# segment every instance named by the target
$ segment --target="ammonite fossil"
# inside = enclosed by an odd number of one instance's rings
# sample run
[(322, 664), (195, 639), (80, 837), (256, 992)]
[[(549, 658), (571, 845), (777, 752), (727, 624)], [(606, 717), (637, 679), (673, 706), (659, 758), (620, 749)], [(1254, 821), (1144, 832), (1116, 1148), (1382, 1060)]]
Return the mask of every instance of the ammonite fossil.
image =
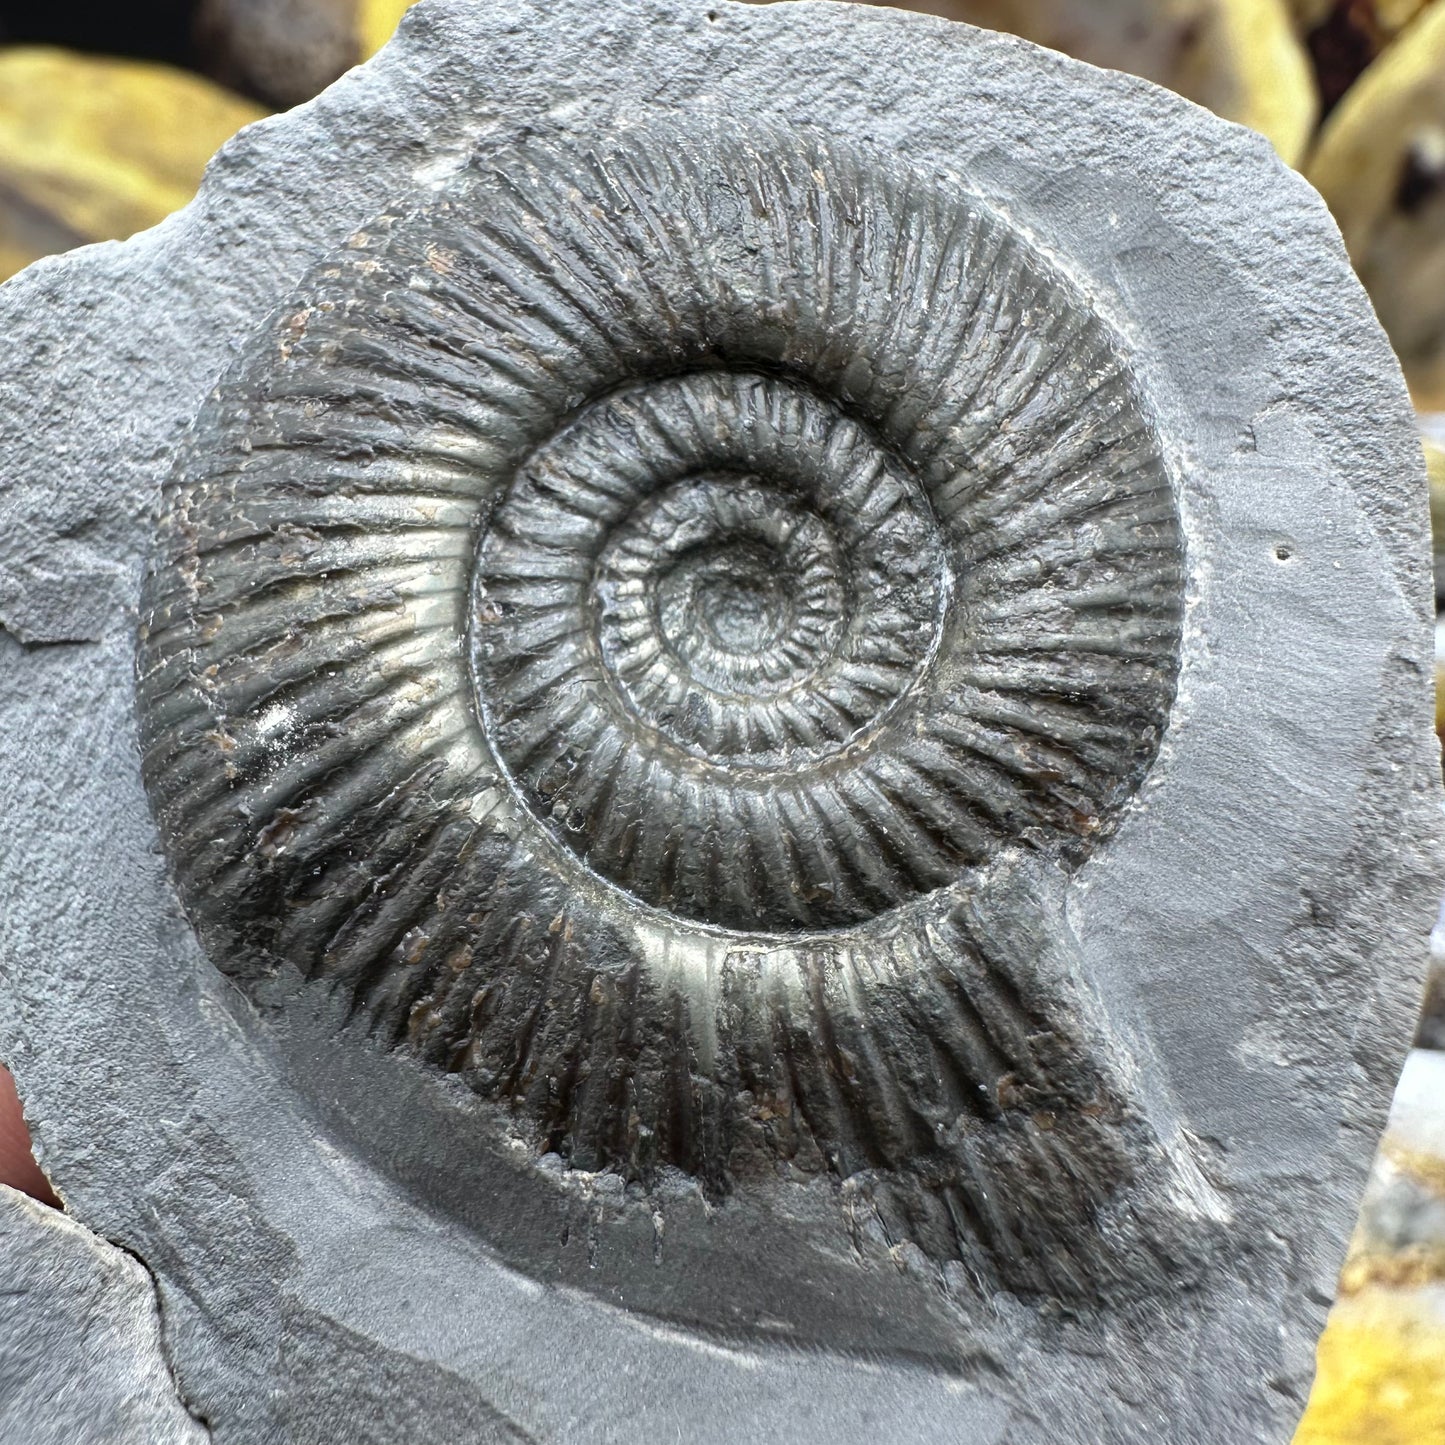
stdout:
[(258, 1000), (313, 987), (341, 992), (380, 1046), (457, 1077), (543, 1153), (645, 1182), (662, 1169), (686, 1170), (717, 1200), (766, 1178), (823, 1178), (872, 1197), (888, 1232), (1014, 1289), (1075, 1293), (1117, 1273), (1161, 1152), (1069, 959), (1050, 894), (1106, 837), (1159, 750), (1174, 690), (1182, 615), (1183, 540), (1166, 452), (1123, 341), (1061, 265), (954, 177), (818, 135), (725, 119), (620, 129), (600, 139), (543, 131), (483, 150), (443, 191), (380, 219), (300, 285), (294, 304), (243, 357), (195, 426), (170, 484), (147, 592), (139, 681), (146, 777), (180, 893), (213, 961)]

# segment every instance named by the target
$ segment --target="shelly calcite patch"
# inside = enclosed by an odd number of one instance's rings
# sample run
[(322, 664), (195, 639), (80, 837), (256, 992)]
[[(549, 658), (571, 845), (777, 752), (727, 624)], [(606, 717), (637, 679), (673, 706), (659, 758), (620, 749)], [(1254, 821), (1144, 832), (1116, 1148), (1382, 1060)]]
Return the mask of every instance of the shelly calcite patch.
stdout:
[(530, 137), (483, 154), (439, 196), (380, 219), (312, 275), (199, 418), (169, 486), (148, 588), (138, 683), (148, 785), (180, 893), (214, 963), (250, 989), (284, 976), (343, 991), (382, 1044), (457, 1076), (570, 1163), (646, 1179), (664, 1165), (688, 1170), (718, 1197), (765, 1175), (830, 1178), (870, 1197), (886, 1232), (1013, 1288), (1076, 1294), (1129, 1272), (1160, 1273), (1148, 1221), (1168, 1152), (1127, 1099), (1131, 1066), (1068, 964), (1068, 943), (1033, 879), (1066, 875), (1106, 836), (1156, 756), (1174, 691), (1182, 611), (1183, 546), (1164, 449), (1122, 342), (1060, 265), (951, 178), (867, 148), (734, 122)]

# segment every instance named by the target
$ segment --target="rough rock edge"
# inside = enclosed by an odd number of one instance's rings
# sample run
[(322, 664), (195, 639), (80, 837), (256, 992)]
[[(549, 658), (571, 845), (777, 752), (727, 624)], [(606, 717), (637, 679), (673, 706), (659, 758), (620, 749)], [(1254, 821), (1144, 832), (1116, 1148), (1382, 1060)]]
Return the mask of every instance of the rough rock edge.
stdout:
[[(0, 1290), (6, 1302), (0, 1329), (0, 1422), (26, 1431), (12, 1439), (78, 1445), (201, 1445), (211, 1434), (185, 1401), (169, 1354), (156, 1280), (137, 1255), (105, 1240), (66, 1215), (0, 1185), (0, 1245), (8, 1244), (13, 1252), (0, 1249)], [(24, 1346), (40, 1344), (39, 1359), (28, 1359)], [(71, 1365), (58, 1389), (56, 1377), (67, 1361)], [(108, 1405), (108, 1413), (98, 1421), (95, 1411)]]

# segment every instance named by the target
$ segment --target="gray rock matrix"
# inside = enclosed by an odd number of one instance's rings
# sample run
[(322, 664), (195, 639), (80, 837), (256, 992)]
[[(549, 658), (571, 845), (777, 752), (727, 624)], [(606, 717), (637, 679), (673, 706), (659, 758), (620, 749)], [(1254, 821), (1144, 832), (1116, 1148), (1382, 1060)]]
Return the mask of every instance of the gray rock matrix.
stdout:
[(182, 1406), (163, 1354), (154, 1285), (140, 1264), (59, 1212), (0, 1185), (0, 1365), (0, 1439), (42, 1445), (201, 1445), (207, 1434)]
[[(1, 1057), (15, 1069), (43, 1162), (77, 1220), (151, 1271), (180, 1430), (225, 1441), (861, 1440), (1284, 1442), (1305, 1401), (1316, 1339), (1418, 1000), (1437, 880), (1438, 763), (1430, 727), (1431, 594), (1424, 476), (1398, 371), (1320, 201), (1255, 137), (1154, 88), (1007, 39), (918, 16), (829, 5), (425, 3), (382, 55), (306, 107), (250, 128), (222, 151), (194, 205), (144, 237), (40, 263), (1, 291), (0, 542)], [(65, 1402), (81, 1439), (111, 1398), (76, 1387)]]

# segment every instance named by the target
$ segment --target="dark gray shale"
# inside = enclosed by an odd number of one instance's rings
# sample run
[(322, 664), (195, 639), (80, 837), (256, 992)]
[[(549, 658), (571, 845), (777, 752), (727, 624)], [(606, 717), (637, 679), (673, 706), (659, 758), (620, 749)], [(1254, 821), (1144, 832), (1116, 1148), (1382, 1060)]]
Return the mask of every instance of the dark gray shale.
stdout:
[(190, 1411), (221, 1441), (558, 1439), (1284, 1442), (1304, 1400), (1318, 1330), (1416, 1002), (1437, 879), (1438, 773), (1429, 731), (1430, 607), (1424, 485), (1401, 381), (1319, 201), (1255, 139), (1143, 84), (930, 18), (836, 6), (421, 4), (391, 48), (308, 107), (250, 130), (222, 153), (194, 207), (141, 239), (44, 263), (0, 291), (1, 616), (18, 643), (2, 638), (0, 1056), (17, 1071), (45, 1162), (78, 1218), (143, 1261), (156, 1279), (167, 1353)]

